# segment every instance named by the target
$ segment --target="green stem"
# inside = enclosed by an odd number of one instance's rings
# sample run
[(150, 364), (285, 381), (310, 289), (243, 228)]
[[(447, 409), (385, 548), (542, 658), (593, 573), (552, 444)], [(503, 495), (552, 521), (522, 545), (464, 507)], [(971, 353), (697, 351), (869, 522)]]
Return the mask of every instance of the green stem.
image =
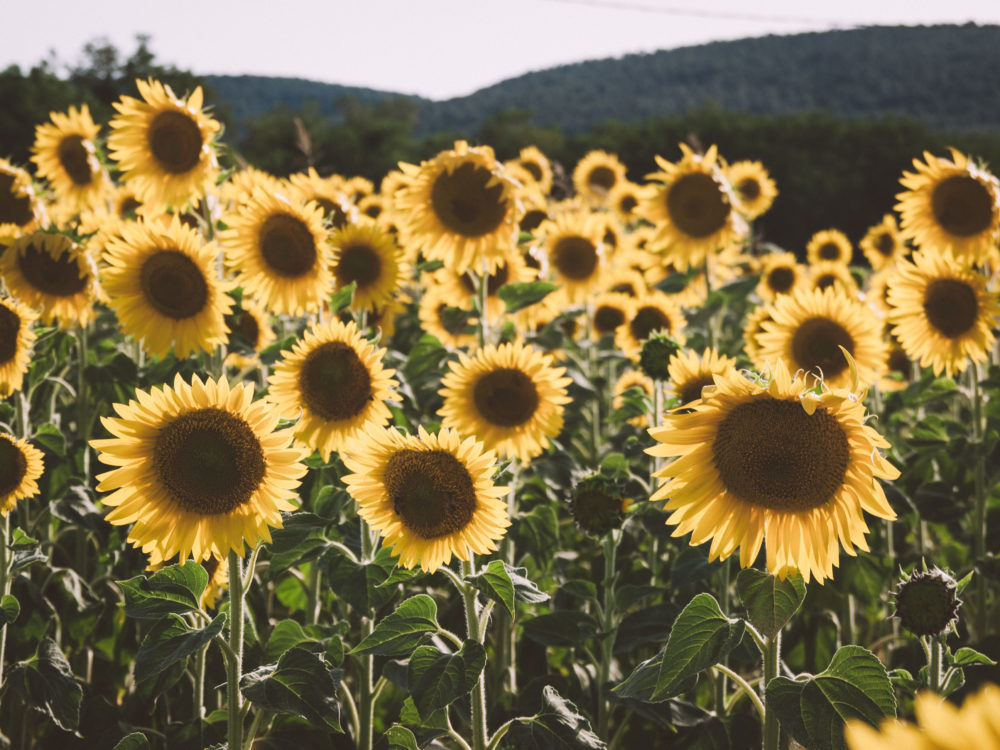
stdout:
[(256, 709), (248, 731), (243, 750), (252, 750), (254, 740), (261, 724), (269, 712), (262, 709)]
[[(373, 683), (374, 671), (374, 655), (367, 653), (360, 656), (361, 668), (359, 698), (358, 702), (359, 730), (358, 742), (357, 746), (359, 750), (371, 750), (373, 745), (373, 727), (374, 705)], [(373, 558), (374, 550), (374, 545), (370, 528), (364, 519), (359, 519), (361, 536), (361, 550), (362, 562), (367, 563)], [(371, 635), (375, 628), (375, 619), (374, 612), (369, 611), (364, 613), (362, 625), (362, 640)]]
[(477, 302), (479, 310), (479, 323), (477, 327), (479, 349), (483, 349), (489, 341), (488, 300), (488, 289), (489, 275), (485, 260), (484, 260), (482, 269), (477, 278)]
[(765, 706), (751, 685), (740, 675), (728, 667), (722, 664), (716, 664), (712, 668), (721, 674), (726, 676), (731, 679), (740, 689), (742, 693), (748, 697), (754, 706), (762, 723), (765, 721)]
[[(487, 742), (486, 696), (484, 670), (480, 674), (472, 691), (471, 700), (472, 746), (472, 750), (486, 750)], [(463, 582), (466, 578), (475, 575), (475, 561), (470, 552), (470, 562), (461, 562), (461, 577), (463, 581), (461, 592), (464, 600), (468, 637), (482, 644), (484, 633), (480, 628), (478, 612), (477, 591), (474, 587)]]
[(199, 720), (204, 717), (204, 688), (206, 668), (206, 656), (208, 644), (207, 644), (195, 654), (193, 707), (195, 719)]
[[(709, 348), (715, 348), (716, 344), (715, 327), (715, 313), (713, 312), (709, 317), (706, 323), (707, 344)], [(709, 256), (707, 253), (704, 260), (703, 270), (706, 286), (706, 300), (712, 291), (712, 287), (709, 260)]]
[(941, 679), (942, 645), (939, 637), (935, 636), (928, 637), (928, 649), (929, 653), (928, 668), (928, 688), (935, 693), (940, 693), (942, 688)]
[[(778, 675), (780, 660), (781, 636), (780, 630), (773, 638), (767, 638), (765, 642), (765, 648), (763, 656), (764, 678), (761, 688), (766, 691), (767, 684)], [(767, 707), (765, 711), (763, 733), (763, 750), (778, 750), (780, 737), (780, 727), (777, 715), (773, 709)]]
[(90, 425), (87, 386), (87, 381), (85, 376), (88, 354), (87, 327), (83, 325), (78, 325), (77, 332), (78, 375), (77, 392), (77, 431), (83, 445), (82, 454), (82, 470), (85, 481), (89, 484), (90, 478), (90, 462), (89, 429)]
[(307, 614), (308, 624), (314, 625), (318, 624), (321, 606), (321, 567), (318, 559), (311, 563), (309, 579), (309, 608)]
[[(731, 577), (730, 558), (721, 562), (722, 567), (720, 575), (720, 606), (723, 613), (727, 615), (730, 604), (730, 581)], [(720, 717), (725, 716), (725, 699), (727, 692), (726, 678), (727, 670), (722, 668), (716, 676), (714, 684), (714, 702), (716, 714)], [(720, 664), (724, 668), (728, 668), (728, 656), (724, 656)]]
[[(4, 597), (10, 593), (12, 581), (10, 574), (10, 559), (8, 543), (10, 532), (10, 512), (4, 513), (2, 537), (0, 537), (0, 591)], [(0, 629), (0, 688), (3, 688), (4, 670), (4, 662), (7, 628), (5, 623)]]
[(229, 630), (229, 643), (230, 655), (227, 666), (228, 748), (242, 748), (242, 700), (240, 690), (240, 683), (242, 676), (243, 633), (244, 617), (244, 596), (242, 567), (240, 557), (231, 549), (228, 556), (230, 609)]
[(844, 609), (842, 613), (841, 634), (842, 645), (849, 645), (854, 644), (856, 640), (855, 625), (855, 600), (853, 594), (846, 592), (844, 604)]
[[(973, 530), (975, 564), (979, 564), (986, 555), (987, 523), (987, 495), (985, 475), (985, 457), (982, 444), (983, 436), (983, 419), (982, 396), (979, 384), (979, 372), (977, 363), (973, 363), (971, 368), (973, 415), (973, 443), (977, 452), (975, 466), (975, 498)], [(980, 573), (976, 578), (977, 606), (975, 614), (976, 633), (980, 642), (987, 636), (988, 610), (986, 577)]]
[[(512, 696), (517, 694), (516, 666), (517, 662), (517, 647), (515, 618), (506, 613), (500, 613), (497, 618), (496, 649), (495, 657), (498, 675), (491, 684), (497, 685), (501, 691), (507, 690)], [(512, 523), (516, 513), (516, 496), (519, 474), (519, 462), (515, 457), (510, 466), (512, 476), (510, 490), (507, 496), (507, 509), (508, 517)], [(516, 553), (514, 541), (511, 535), (507, 533), (501, 542), (500, 549), (501, 558), (512, 567), (516, 564)]]
[(597, 683), (598, 698), (597, 709), (597, 735), (602, 738), (607, 737), (610, 725), (611, 707), (604, 694), (605, 685), (609, 681), (616, 631), (615, 591), (616, 565), (618, 538), (617, 532), (613, 531), (604, 536), (604, 577), (603, 581), (604, 595), (602, 610), (601, 657), (599, 667), (599, 677)]

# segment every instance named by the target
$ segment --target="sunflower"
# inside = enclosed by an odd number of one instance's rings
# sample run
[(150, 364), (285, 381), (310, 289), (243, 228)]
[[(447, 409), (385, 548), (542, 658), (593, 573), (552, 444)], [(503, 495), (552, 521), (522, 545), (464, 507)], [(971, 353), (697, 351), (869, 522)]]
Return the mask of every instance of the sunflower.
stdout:
[(497, 451), (502, 458), (515, 457), (526, 463), (546, 449), (549, 439), (557, 436), (562, 428), (564, 407), (571, 400), (567, 394), (570, 378), (564, 377), (565, 368), (553, 366), (552, 358), (532, 349), (519, 341), (483, 348), (472, 358), (459, 352), (460, 361), (449, 363), (450, 371), (442, 378), (440, 394), (444, 397), (444, 404), (439, 410), (443, 426), (467, 435), (476, 435), (488, 449)]
[(744, 346), (744, 353), (751, 362), (760, 362), (760, 346), (758, 338), (760, 334), (764, 332), (764, 324), (772, 320), (772, 309), (770, 304), (762, 304), (749, 313), (743, 330)]
[(605, 250), (605, 257), (609, 262), (613, 262), (615, 256), (620, 252), (627, 252), (630, 243), (627, 243), (625, 230), (621, 223), (613, 213), (605, 213), (600, 215), (603, 227), (603, 231), (601, 239)]
[(244, 295), (240, 304), (241, 309), (237, 314), (225, 315), (226, 327), (230, 334), (236, 334), (249, 344), (254, 354), (248, 355), (235, 350), (231, 340), (228, 347), (229, 351), (225, 361), (226, 366), (241, 370), (259, 364), (258, 354), (276, 340), (276, 335), (273, 329), (268, 312), (258, 303)]
[(631, 224), (639, 220), (638, 211), (639, 207), (649, 191), (648, 186), (642, 186), (627, 180), (621, 180), (610, 192), (608, 200), (614, 213), (620, 221), (626, 224)]
[(757, 161), (739, 161), (726, 167), (725, 172), (727, 178), (739, 200), (740, 211), (748, 219), (756, 219), (768, 211), (778, 194), (775, 183), (761, 163)]
[(331, 233), (329, 243), (332, 248), (331, 267), (335, 288), (340, 289), (355, 282), (356, 286), (351, 309), (356, 311), (372, 309), (389, 301), (409, 276), (409, 269), (393, 236), (378, 226), (373, 220), (366, 220), (362, 222), (344, 225)]
[(898, 225), (893, 214), (886, 214), (880, 223), (873, 226), (869, 229), (860, 243), (861, 248), (873, 269), (877, 271), (892, 265), (902, 259), (907, 254), (907, 248), (899, 231)]
[(549, 159), (536, 146), (530, 145), (521, 149), (518, 158), (514, 161), (529, 174), (543, 195), (548, 195), (552, 188), (553, 174)]
[(325, 178), (319, 176), (315, 169), (310, 167), (306, 173), (297, 173), (290, 176), (287, 181), (293, 188), (292, 193), (303, 203), (314, 202), (322, 208), (324, 219), (332, 228), (339, 229), (358, 220), (359, 213), (346, 190), (343, 179), (336, 175)]
[(864, 535), (868, 530), (862, 510), (884, 519), (896, 518), (876, 478), (893, 479), (900, 474), (875, 449), (890, 446), (865, 420), (863, 395), (840, 390), (816, 392), (803, 378), (792, 379), (783, 362), (778, 362), (768, 383), (759, 383), (733, 371), (715, 377), (715, 387), (685, 413), (673, 413), (649, 433), (659, 444), (646, 450), (653, 456), (677, 458), (654, 475), (666, 480), (650, 500), (667, 499), (668, 525), (674, 525), (673, 537), (692, 533), (692, 546), (711, 540), (709, 559), (728, 558), (739, 546), (741, 567), (754, 563), (762, 543), (766, 542), (767, 568), (781, 578), (796, 570), (821, 582), (833, 576), (833, 567), (839, 564), (839, 543), (849, 555), (855, 555), (855, 547), (868, 551)]
[(618, 292), (606, 292), (596, 297), (590, 307), (592, 337), (596, 340), (607, 334), (614, 335), (617, 329), (626, 322), (631, 306), (631, 296)]
[[(651, 402), (654, 396), (655, 384), (651, 378), (639, 370), (626, 369), (616, 381), (613, 387), (613, 409), (618, 410), (625, 405), (625, 392), (631, 388), (639, 388)], [(649, 426), (651, 420), (647, 414), (629, 418), (628, 423), (639, 428), (645, 428)]]
[(861, 719), (852, 719), (847, 722), (844, 731), (845, 739), (850, 750), (966, 750), (973, 747), (977, 750), (999, 750), (1000, 741), (1000, 686), (986, 682), (975, 693), (966, 698), (959, 709), (932, 692), (923, 692), (917, 695), (914, 703), (917, 725), (891, 718), (885, 719), (877, 731)]
[(376, 193), (366, 196), (358, 202), (357, 207), (361, 216), (365, 216), (373, 220), (378, 220), (386, 208), (387, 202), (384, 197)]
[(109, 177), (98, 160), (95, 145), (100, 127), (93, 122), (88, 108), (85, 103), (79, 110), (71, 106), (67, 113), (50, 112), (51, 123), (37, 125), (32, 160), (36, 163), (38, 176), (49, 180), (57, 195), (77, 210), (85, 208), (98, 202), (110, 185)]
[(0, 398), (5, 398), (10, 394), (21, 389), (24, 375), (27, 371), (31, 358), (31, 349), (36, 337), (32, 325), (37, 317), (30, 309), (15, 299), (0, 297)]
[(856, 296), (858, 291), (858, 285), (846, 264), (834, 261), (820, 261), (808, 266), (809, 276), (807, 287), (822, 291), (831, 288), (851, 296)]
[(268, 397), (285, 417), (301, 416), (294, 428), (295, 439), (315, 450), (327, 461), (331, 452), (339, 450), (360, 436), (363, 428), (368, 422), (381, 426), (389, 421), (391, 413), (385, 402), (399, 399), (392, 389), (398, 385), (393, 378), (394, 370), (384, 368), (382, 361), (386, 349), (378, 349), (364, 338), (353, 321), (346, 323), (333, 319), (308, 329), (291, 351), (284, 351), (269, 379), (270, 387)]
[(888, 302), (888, 283), (896, 274), (895, 266), (889, 266), (880, 271), (872, 273), (868, 276), (864, 296), (866, 304), (881, 318), (886, 316), (891, 309)]
[(354, 205), (374, 192), (374, 183), (366, 177), (356, 175), (344, 180), (343, 188), (349, 199)]
[(626, 180), (626, 167), (621, 163), (616, 155), (600, 150), (594, 150), (589, 152), (579, 161), (574, 169), (572, 176), (573, 185), (578, 195), (582, 196), (588, 202), (600, 204), (606, 203), (611, 192), (618, 183)]
[(900, 182), (907, 190), (896, 195), (898, 202), (895, 207), (901, 217), (901, 231), (905, 239), (938, 252), (950, 251), (958, 260), (979, 261), (996, 245), (1000, 228), (1000, 181), (984, 168), (971, 163), (968, 157), (952, 148), (952, 160), (938, 158), (924, 151), (925, 164), (913, 159), (916, 172), (904, 172)]
[(556, 283), (561, 285), (571, 303), (579, 302), (599, 283), (604, 264), (604, 246), (601, 238), (605, 228), (600, 216), (585, 210), (564, 212), (545, 222), (538, 229), (538, 233), (545, 237), (543, 249), (548, 265)]
[(171, 386), (136, 392), (136, 400), (113, 406), (119, 417), (102, 417), (102, 423), (115, 437), (91, 441), (102, 462), (116, 468), (97, 476), (99, 491), (114, 491), (102, 501), (113, 509), (105, 518), (114, 525), (134, 524), (127, 539), (157, 563), (177, 555), (182, 562), (190, 557), (199, 562), (212, 555), (223, 558), (232, 550), (242, 557), (245, 539), (254, 546), (259, 538), (270, 543), (270, 527), (282, 527), (280, 511), (293, 511), (299, 479), (305, 474), (304, 451), (289, 446), (291, 429), (275, 430), (279, 417), (277, 410), (263, 400), (252, 404), (253, 386), (241, 384), (231, 387), (225, 379), (204, 381), (195, 376), (189, 385), (178, 374)]
[(5, 517), (15, 506), (20, 499), (34, 496), (40, 491), (37, 482), (43, 472), (43, 453), (32, 446), (24, 439), (18, 440), (12, 435), (0, 433), (0, 516)]
[(756, 292), (765, 302), (771, 302), (780, 296), (793, 293), (805, 283), (807, 275), (806, 267), (798, 263), (794, 254), (787, 252), (779, 252), (769, 254), (763, 258), (763, 264), (760, 280), (756, 288)]
[(0, 158), (0, 239), (17, 237), (47, 223), (47, 217), (42, 203), (36, 195), (31, 183), (31, 179), (27, 172), (13, 165), (5, 159)]
[(841, 349), (845, 350), (855, 361), (862, 381), (871, 384), (884, 363), (886, 348), (881, 336), (881, 324), (866, 306), (834, 290), (803, 290), (793, 295), (780, 297), (771, 308), (772, 321), (763, 323), (764, 332), (756, 336), (760, 349), (756, 362), (761, 366), (782, 360), (791, 371), (803, 371), (806, 376), (820, 377), (831, 387), (845, 387), (852, 376), (848, 360)]
[(316, 311), (325, 300), (332, 283), (327, 244), (327, 233), (322, 224), (322, 209), (314, 203), (301, 204), (280, 194), (259, 191), (239, 209), (223, 218), (227, 228), (219, 235), (226, 248), (228, 264), (239, 272), (239, 284), (275, 313), (295, 315)]
[(385, 429), (370, 425), (352, 450), (342, 456), (344, 463), (353, 473), (342, 477), (348, 491), (358, 504), (358, 514), (378, 532), (399, 556), (399, 564), (406, 568), (420, 567), (431, 574), (455, 557), (469, 562), (471, 553), (487, 554), (497, 549), (496, 542), (502, 539), (510, 523), (503, 498), (509, 489), (492, 485), (495, 455), (472, 437), (461, 439), (457, 431), (446, 429), (432, 435), (419, 425), (417, 435), (404, 436), (394, 429)]
[(844, 233), (836, 229), (828, 229), (815, 232), (807, 243), (806, 251), (808, 264), (816, 264), (822, 262), (834, 262), (846, 265), (851, 262), (853, 250), (850, 241)]
[(394, 197), (393, 211), (400, 225), (403, 243), (419, 247), (428, 259), (439, 259), (460, 273), (471, 267), (478, 272), (485, 266), (488, 271), (515, 247), (523, 207), (516, 198), (517, 184), (508, 177), (489, 146), (471, 147), (464, 141), (457, 141), (453, 150), (443, 152), (419, 166), (400, 164), (409, 181)]
[(954, 259), (950, 253), (922, 250), (914, 255), (913, 262), (903, 261), (897, 266), (897, 272), (888, 283), (889, 321), (893, 326), (892, 331), (908, 355), (922, 366), (931, 366), (936, 376), (944, 371), (948, 377), (967, 368), (970, 361), (985, 362), (995, 340), (992, 329), (1000, 312), (1000, 301), (997, 294), (988, 290), (984, 277), (971, 267)]
[(686, 321), (679, 305), (675, 299), (661, 291), (653, 290), (631, 300), (631, 304), (625, 323), (616, 329), (616, 344), (627, 357), (636, 358), (641, 350), (642, 343), (654, 332), (660, 330), (664, 331), (679, 344), (683, 344), (686, 339), (683, 331)]
[[(599, 288), (605, 289), (603, 293), (623, 294), (635, 298), (651, 290), (651, 282), (641, 271), (630, 265), (621, 265), (627, 258), (619, 258), (619, 263), (615, 269), (601, 276)], [(633, 258), (637, 257), (634, 252), (629, 254)]]
[(203, 94), (200, 86), (185, 100), (177, 97), (169, 86), (151, 79), (147, 82), (135, 81), (143, 100), (125, 96), (113, 105), (119, 114), (112, 119), (108, 147), (111, 155), (124, 173), (124, 180), (133, 185), (142, 203), (158, 205), (182, 205), (202, 195), (206, 187), (214, 183), (218, 170), (218, 163), (212, 140), (220, 129), (219, 123), (202, 112)]
[(268, 173), (251, 166), (248, 166), (230, 174), (223, 183), (219, 186), (222, 205), (230, 209), (236, 208), (249, 201), (257, 191), (276, 193), (282, 193), (288, 190), (286, 182)]
[(714, 385), (714, 375), (721, 375), (735, 370), (736, 360), (720, 354), (713, 348), (708, 348), (699, 356), (694, 350), (681, 350), (671, 357), (668, 366), (671, 390), (677, 398), (679, 405), (685, 406), (701, 398), (703, 387)]
[[(439, 285), (431, 285), (422, 294), (418, 308), (418, 317), (424, 331), (438, 339), (443, 345), (455, 348), (468, 348), (476, 345), (476, 334), (466, 329), (477, 321), (471, 298), (467, 296), (456, 298), (452, 295), (447, 287)], [(444, 314), (449, 308), (467, 313), (465, 318), (456, 312), (453, 318)]]
[(65, 235), (50, 233), (40, 230), (14, 240), (0, 257), (0, 273), (11, 295), (34, 309), (41, 309), (40, 320), (47, 325), (57, 323), (64, 328), (76, 323), (86, 326), (94, 315), (93, 302), (99, 295), (96, 264), (86, 250)]
[(163, 357), (173, 348), (176, 358), (183, 359), (198, 351), (210, 352), (227, 341), (225, 316), (231, 312), (232, 300), (227, 293), (233, 283), (217, 281), (215, 267), (218, 251), (215, 243), (205, 243), (196, 231), (186, 226), (175, 216), (169, 225), (141, 222), (124, 225), (120, 236), (109, 240), (105, 257), (104, 287), (123, 331), (144, 343), (143, 347), (154, 356)]

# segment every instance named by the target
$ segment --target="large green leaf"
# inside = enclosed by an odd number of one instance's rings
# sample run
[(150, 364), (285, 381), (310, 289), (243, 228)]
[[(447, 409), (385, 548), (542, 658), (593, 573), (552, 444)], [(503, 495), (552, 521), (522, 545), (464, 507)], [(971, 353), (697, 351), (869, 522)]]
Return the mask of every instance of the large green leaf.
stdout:
[(148, 577), (141, 575), (118, 583), (123, 590), (125, 599), (124, 610), (126, 615), (140, 619), (159, 619), (168, 613), (183, 614), (200, 608), (200, 598), (208, 583), (208, 573), (199, 563), (188, 561), (182, 565), (173, 565), (157, 571)]
[(319, 655), (300, 647), (293, 647), (281, 656), (277, 663), (261, 667), (243, 676), (240, 686), (244, 696), (259, 708), (276, 713), (291, 713), (306, 720), (316, 727), (330, 731), (340, 732), (339, 688), (343, 670), (334, 669)]
[(335, 547), (331, 547), (324, 555), (321, 563), (325, 565), (328, 584), (338, 596), (360, 612), (367, 612), (372, 609), (378, 609), (389, 602), (396, 594), (396, 583), (415, 576), (418, 572), (396, 567), (396, 558), (389, 547), (380, 547), (373, 560), (367, 563), (356, 562), (348, 557)]
[(408, 655), (423, 639), (427, 633), (436, 632), (439, 628), (437, 621), (437, 605), (429, 595), (421, 594), (403, 601), (396, 610), (378, 623), (374, 631), (353, 649), (351, 653), (369, 653), (386, 656), (399, 656)]
[(459, 651), (453, 654), (447, 654), (429, 646), (420, 646), (413, 653), (409, 662), (407, 679), (410, 693), (422, 719), (426, 719), (436, 710), (444, 707), (471, 691), (486, 663), (486, 650), (478, 641), (466, 639)]
[(54, 640), (45, 637), (39, 645), (35, 655), (30, 659), (13, 665), (7, 677), (8, 683), (16, 688), (27, 705), (45, 714), (62, 730), (75, 733), (79, 723), (83, 689), (74, 676), (68, 661)]
[(207, 645), (216, 636), (220, 634), (228, 618), (227, 613), (221, 613), (202, 629), (191, 628), (180, 615), (170, 614), (161, 620), (155, 623), (143, 641), (136, 655), (135, 662), (136, 680), (142, 682), (151, 679), (180, 660), (185, 659)]
[(515, 747), (519, 750), (602, 750), (608, 746), (592, 731), (591, 725), (572, 702), (564, 698), (551, 686), (545, 686), (542, 691), (542, 709), (532, 717), (524, 717), (514, 720), (504, 740), (505, 744)]
[(114, 750), (149, 750), (150, 746), (148, 741), (144, 734), (140, 732), (134, 732), (122, 738), (114, 747)]
[(351, 305), (357, 288), (357, 281), (352, 282), (333, 293), (330, 298), (330, 311), (336, 315)]
[(539, 302), (558, 288), (558, 285), (544, 281), (533, 281), (535, 282), (511, 283), (505, 284), (497, 290), (497, 295), (505, 303), (507, 314), (516, 312), (524, 308)]
[(0, 600), (0, 625), (7, 625), (15, 622), (20, 612), (20, 605), (16, 597), (10, 594), (5, 594)]
[(268, 638), (263, 658), (269, 662), (277, 661), (280, 656), (291, 648), (302, 645), (307, 648), (313, 644), (319, 645), (317, 639), (306, 633), (301, 624), (294, 620), (286, 619), (277, 623)]
[(806, 587), (802, 578), (798, 573), (794, 573), (783, 580), (766, 572), (751, 568), (741, 570), (737, 577), (736, 586), (740, 598), (747, 610), (750, 622), (766, 637), (773, 638), (789, 620), (802, 604), (806, 594)]
[(514, 568), (500, 560), (492, 560), (484, 570), (474, 576), (470, 576), (465, 579), (470, 582), (489, 599), (496, 601), (504, 606), (513, 617), (515, 600), (530, 603), (540, 603), (548, 600), (549, 596), (543, 592), (529, 579), (525, 568)]
[(657, 701), (678, 695), (684, 683), (699, 672), (716, 664), (738, 644), (743, 635), (745, 628), (743, 620), (730, 618), (723, 614), (715, 598), (709, 594), (704, 593), (696, 595), (679, 615), (672, 626), (663, 654), (652, 700)]
[(588, 613), (576, 610), (558, 610), (523, 621), (524, 635), (534, 641), (546, 646), (559, 646), (566, 647), (578, 645), (596, 636), (600, 628), (598, 621)]

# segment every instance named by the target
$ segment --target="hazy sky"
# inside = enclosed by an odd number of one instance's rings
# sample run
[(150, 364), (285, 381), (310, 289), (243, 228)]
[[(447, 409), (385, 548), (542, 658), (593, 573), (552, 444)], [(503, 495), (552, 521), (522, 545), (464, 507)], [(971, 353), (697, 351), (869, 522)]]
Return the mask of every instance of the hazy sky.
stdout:
[(127, 55), (133, 51), (135, 33), (149, 33), (156, 60), (200, 73), (283, 75), (440, 98), (463, 95), (509, 77), (559, 64), (736, 38), (870, 25), (956, 23), (1000, 23), (1000, 0), (844, 0), (816, 2), (797, 0), (701, 0), (511, 0), (313, 0), (283, 5), (275, 0), (92, 0), (52, 0), (40, 5), (23, 1), (5, 4), (3, 15), (6, 33), (0, 49), (0, 68), (16, 63), (27, 69), (54, 51), (61, 64), (76, 62), (85, 42), (104, 35)]

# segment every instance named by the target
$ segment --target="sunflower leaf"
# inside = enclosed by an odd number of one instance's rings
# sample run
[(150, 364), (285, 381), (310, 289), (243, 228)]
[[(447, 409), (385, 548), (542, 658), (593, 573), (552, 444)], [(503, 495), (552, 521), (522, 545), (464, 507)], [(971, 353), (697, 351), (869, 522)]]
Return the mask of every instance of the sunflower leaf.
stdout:
[(47, 715), (62, 730), (75, 733), (79, 722), (83, 690), (73, 674), (69, 662), (56, 643), (51, 638), (44, 638), (39, 645), (36, 654), (31, 658), (13, 665), (7, 677), (7, 683), (16, 689), (26, 704)]
[(656, 702), (678, 695), (687, 680), (715, 664), (738, 644), (745, 630), (745, 622), (741, 619), (728, 617), (723, 613), (714, 597), (706, 592), (695, 596), (674, 621), (663, 654), (652, 700)]
[(357, 286), (357, 281), (352, 282), (333, 293), (330, 298), (330, 310), (334, 315), (351, 306)]
[(140, 619), (159, 619), (169, 613), (181, 614), (199, 609), (201, 596), (208, 583), (208, 572), (198, 563), (189, 560), (182, 565), (173, 565), (155, 572), (149, 577), (140, 575), (128, 580), (118, 582), (124, 593), (124, 610), (126, 615)]
[(415, 736), (411, 730), (398, 724), (394, 724), (388, 728), (384, 734), (384, 738), (388, 743), (388, 750), (418, 750), (418, 745)]
[(54, 424), (47, 423), (40, 426), (35, 432), (33, 439), (37, 443), (41, 444), (44, 448), (58, 456), (65, 457), (65, 434)]
[(544, 281), (535, 281), (520, 283), (509, 283), (504, 285), (497, 290), (497, 294), (504, 303), (508, 314), (516, 312), (524, 308), (539, 302), (558, 288), (558, 285)]
[(507, 744), (523, 750), (602, 750), (608, 746), (593, 731), (589, 722), (580, 712), (576, 705), (564, 698), (551, 686), (545, 686), (542, 690), (542, 710), (533, 716), (514, 719), (505, 739)]
[(436, 337), (425, 333), (411, 350), (403, 369), (407, 378), (413, 380), (423, 375), (440, 369), (441, 362), (447, 354), (447, 352)]
[(320, 647), (320, 641), (306, 633), (301, 624), (294, 620), (286, 619), (277, 623), (268, 638), (266, 647), (264, 651), (264, 658), (268, 661), (276, 660), (283, 654), (293, 647), (304, 647), (315, 651), (314, 646)]
[(527, 577), (525, 568), (515, 568), (500, 560), (492, 560), (486, 568), (476, 575), (467, 577), (466, 580), (471, 583), (488, 598), (502, 604), (513, 618), (515, 601), (530, 603), (539, 603), (549, 600), (549, 595), (544, 593)]
[(135, 662), (136, 681), (142, 682), (152, 679), (168, 668), (198, 651), (210, 642), (216, 636), (220, 634), (228, 618), (227, 613), (221, 613), (202, 629), (191, 628), (184, 619), (176, 614), (169, 614), (155, 623), (143, 641), (136, 655)]
[(350, 653), (369, 653), (385, 656), (400, 656), (409, 654), (423, 639), (427, 633), (436, 632), (439, 628), (437, 621), (437, 605), (431, 597), (425, 594), (419, 594), (403, 601), (396, 610), (379, 622), (373, 632), (365, 638)]
[(15, 596), (6, 593), (0, 600), (0, 626), (8, 625), (15, 622), (20, 613), (20, 604)]
[(139, 732), (134, 732), (122, 738), (114, 747), (114, 750), (149, 750), (150, 745), (145, 735)]
[(795, 573), (782, 580), (763, 571), (751, 568), (740, 570), (736, 581), (736, 585), (739, 596), (747, 610), (750, 622), (766, 637), (773, 638), (797, 611), (804, 600), (806, 593), (806, 587), (801, 576)]
[(409, 690), (421, 718), (426, 719), (436, 710), (448, 706), (455, 700), (471, 691), (486, 663), (486, 649), (478, 641), (466, 639), (458, 653), (446, 654), (431, 646), (419, 646), (410, 657), (407, 675)]
[(314, 726), (330, 731), (341, 732), (339, 698), (342, 670), (333, 668), (321, 656), (301, 647), (293, 647), (282, 655), (276, 664), (265, 665), (243, 676), (240, 685), (243, 695), (258, 708), (276, 713), (288, 713), (301, 717)]

